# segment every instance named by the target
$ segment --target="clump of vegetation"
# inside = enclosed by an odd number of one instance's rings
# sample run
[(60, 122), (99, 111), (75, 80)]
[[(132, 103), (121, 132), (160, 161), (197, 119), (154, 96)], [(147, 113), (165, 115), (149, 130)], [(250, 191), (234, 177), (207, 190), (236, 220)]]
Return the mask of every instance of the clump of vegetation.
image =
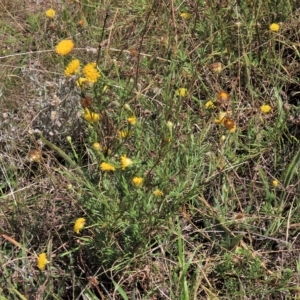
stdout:
[(2, 113), (0, 148), (1, 159), (0, 186), (1, 195), (0, 294), (6, 299), (245, 299), (298, 299), (299, 245), (297, 240), (299, 219), (299, 103), (300, 37), (298, 32), (300, 11), (293, 1), (278, 1), (272, 5), (267, 1), (189, 1), (184, 2), (108, 1), (83, 0), (77, 1), (62, 0), (56, 7), (46, 4), (26, 4), (21, 12), (18, 3), (3, 2), (1, 36), (2, 81), (0, 85)]

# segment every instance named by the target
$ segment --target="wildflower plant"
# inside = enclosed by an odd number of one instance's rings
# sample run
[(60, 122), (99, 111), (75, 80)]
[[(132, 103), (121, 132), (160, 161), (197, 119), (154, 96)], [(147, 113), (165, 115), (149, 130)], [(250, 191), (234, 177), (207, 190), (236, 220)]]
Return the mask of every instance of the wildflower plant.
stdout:
[[(59, 146), (40, 136), (42, 142), (55, 153), (55, 175), (45, 177), (59, 186), (60, 194), (49, 202), (54, 207), (67, 203), (61, 218), (55, 218), (51, 234), (62, 231), (63, 243), (57, 246), (57, 260), (62, 259), (65, 269), (69, 264), (76, 280), (72, 285), (81, 284), (82, 297), (90, 297), (94, 290), (103, 298), (113, 294), (105, 290), (91, 274), (99, 274), (99, 281), (111, 275), (111, 287), (121, 272), (125, 283), (121, 289), (122, 279), (114, 289), (125, 299), (132, 282), (139, 287), (140, 297), (149, 297), (158, 291), (164, 291), (162, 297), (173, 299), (203, 298), (218, 295), (227, 299), (244, 295), (248, 287), (244, 278), (254, 278), (257, 285), (270, 275), (255, 252), (267, 246), (257, 246), (260, 239), (252, 238), (272, 236), (266, 243), (278, 240), (273, 236), (288, 230), (277, 230), (297, 205), (288, 188), (297, 182), (297, 155), (287, 168), (282, 168), (286, 160), (282, 155), (286, 140), (293, 145), (296, 133), (292, 137), (286, 125), (287, 115), (294, 107), (284, 108), (281, 89), (287, 74), (298, 76), (281, 56), (285, 46), (290, 52), (298, 42), (284, 41), (286, 32), (276, 23), (267, 22), (267, 5), (260, 3), (264, 13), (259, 18), (260, 12), (245, 3), (239, 7), (239, 16), (231, 17), (230, 10), (204, 2), (192, 5), (186, 10), (181, 6), (172, 11), (161, 2), (153, 2), (153, 9), (144, 10), (144, 3), (136, 2), (129, 15), (137, 20), (131, 28), (125, 28), (133, 20), (127, 19), (128, 9), (116, 7), (115, 19), (96, 1), (81, 2), (73, 1), (70, 10), (58, 13), (49, 9), (46, 13), (49, 32), (58, 41), (51, 54), (58, 63), (60, 73), (72, 95), (63, 99), (77, 109), (81, 130), (71, 137), (64, 137), (67, 145)], [(51, 168), (47, 153), (43, 153), (43, 159), (30, 159), (29, 164), (39, 170)], [(159, 283), (168, 278), (168, 284), (172, 287), (168, 293), (153, 284), (153, 274), (160, 275), (157, 268), (163, 273)], [(46, 253), (41, 253), (36, 262), (38, 269), (44, 270), (49, 262)], [(190, 281), (199, 279), (195, 274), (210, 278), (200, 286)], [(89, 287), (78, 275), (84, 272), (89, 275)], [(0, 189), (12, 191), (14, 187), (5, 184)], [(229, 296), (219, 289), (219, 284), (227, 291), (232, 288)], [(130, 270), (133, 266), (143, 272), (136, 274)], [(68, 19), (58, 27), (61, 15)], [(197, 18), (193, 16), (192, 8), (197, 6)], [(128, 22), (120, 23), (118, 13)], [(77, 213), (86, 216), (73, 219)], [(66, 117), (65, 126), (69, 126), (70, 120)], [(273, 105), (263, 104), (262, 98)], [(244, 231), (250, 236), (243, 240)], [(256, 286), (252, 285), (249, 291), (255, 291)], [(203, 269), (202, 258), (207, 263)], [(243, 272), (253, 272), (242, 277)], [(99, 27), (99, 19), (105, 23)], [(237, 284), (231, 277), (239, 279)]]

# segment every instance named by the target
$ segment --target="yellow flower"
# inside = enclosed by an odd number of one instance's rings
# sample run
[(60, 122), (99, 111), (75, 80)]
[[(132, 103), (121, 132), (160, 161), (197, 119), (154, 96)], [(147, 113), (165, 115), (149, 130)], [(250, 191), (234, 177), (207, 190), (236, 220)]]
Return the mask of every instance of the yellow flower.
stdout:
[(153, 194), (157, 197), (160, 197), (164, 195), (164, 194), (161, 190), (157, 189), (154, 191), (153, 190)]
[(76, 81), (76, 85), (81, 87), (82, 86), (83, 86), (88, 83), (87, 79), (82, 77), (81, 77)]
[(80, 218), (76, 219), (76, 220), (74, 224), (74, 232), (77, 234), (79, 234), (81, 230), (82, 230), (84, 226), (86, 221), (85, 218)]
[(71, 40), (63, 40), (57, 44), (55, 50), (57, 54), (61, 55), (65, 55), (69, 53), (73, 50), (74, 46), (74, 42)]
[(266, 114), (269, 113), (272, 109), (270, 105), (265, 104), (260, 107), (261, 112)]
[(45, 13), (48, 18), (54, 18), (55, 16), (55, 9), (54, 11), (51, 7), (51, 9), (48, 9)]
[(42, 271), (44, 270), (46, 266), (49, 262), (47, 259), (47, 257), (46, 253), (43, 253), (39, 254), (39, 255), (37, 259), (37, 267)]
[(184, 12), (179, 15), (184, 19), (190, 19), (191, 18), (191, 14), (187, 13), (188, 12)]
[(115, 167), (112, 165), (108, 163), (104, 162), (103, 161), (100, 165), (100, 169), (103, 171), (115, 171)]
[(226, 112), (220, 112), (218, 117), (214, 120), (216, 124), (219, 124), (224, 122), (226, 114)]
[(133, 117), (129, 117), (127, 120), (129, 124), (134, 126), (135, 124), (136, 126), (136, 117), (132, 116)]
[(93, 142), (92, 148), (96, 151), (100, 151), (101, 150), (101, 146), (100, 143), (96, 142), (94, 144)]
[(133, 184), (137, 187), (140, 187), (143, 183), (144, 179), (140, 177), (134, 177), (132, 180)]
[(80, 61), (77, 59), (75, 59), (71, 61), (67, 66), (64, 71), (66, 77), (67, 75), (67, 77), (73, 74), (78, 73), (80, 66)]
[(176, 96), (184, 97), (187, 96), (188, 92), (186, 88), (179, 88), (176, 92)]
[(125, 156), (127, 155), (123, 155), (122, 157), (121, 155), (121, 162), (122, 170), (126, 170), (124, 169), (133, 164), (133, 161), (130, 159)]
[(96, 65), (95, 61), (84, 66), (83, 71), (83, 73), (88, 82), (92, 83), (96, 83), (97, 81), (101, 76), (100, 72), (98, 71), (96, 67)]
[(125, 139), (126, 138), (131, 135), (131, 132), (126, 130), (121, 130), (123, 131), (118, 131), (119, 138)]
[(273, 32), (278, 32), (280, 28), (280, 25), (277, 23), (272, 23), (271, 25), (270, 23), (269, 29)]
[(276, 179), (275, 178), (272, 182), (272, 184), (274, 188), (278, 187), (279, 183), (280, 182)]
[(83, 116), (85, 120), (89, 122), (90, 123), (95, 123), (99, 121), (100, 119), (100, 114), (92, 112), (87, 108), (85, 108), (85, 112)]
[(205, 103), (205, 107), (208, 109), (212, 109), (216, 108), (216, 107), (213, 101), (211, 100), (210, 100)]

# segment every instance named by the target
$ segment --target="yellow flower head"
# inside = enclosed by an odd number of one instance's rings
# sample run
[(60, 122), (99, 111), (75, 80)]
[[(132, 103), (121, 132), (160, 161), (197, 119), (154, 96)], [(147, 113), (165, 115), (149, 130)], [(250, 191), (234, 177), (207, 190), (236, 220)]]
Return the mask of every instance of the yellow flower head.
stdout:
[(187, 13), (188, 12), (184, 12), (179, 15), (184, 19), (190, 19), (191, 18), (191, 14)]
[(81, 77), (76, 81), (76, 85), (79, 87), (81, 87), (88, 83), (88, 80), (85, 78)]
[(135, 124), (136, 126), (136, 117), (134, 116), (130, 117), (127, 119), (127, 120), (129, 124), (134, 126)]
[(261, 112), (265, 114), (269, 113), (272, 109), (270, 105), (265, 104), (260, 107)]
[(122, 170), (124, 170), (128, 167), (133, 164), (133, 161), (130, 159), (125, 156), (127, 155), (123, 155), (122, 157), (121, 155), (121, 162)]
[(80, 65), (80, 61), (77, 59), (75, 59), (71, 61), (67, 66), (64, 71), (65, 75), (66, 77), (67, 75), (67, 77), (71, 75), (79, 72)]
[(119, 138), (124, 139), (131, 135), (131, 131), (123, 130), (119, 131), (118, 130), (118, 134)]
[(164, 194), (161, 190), (157, 189), (154, 191), (153, 192), (154, 196), (159, 197), (163, 196)]
[(272, 23), (271, 25), (270, 23), (269, 29), (273, 32), (278, 32), (280, 28), (280, 25), (277, 23)]
[(90, 123), (95, 123), (99, 121), (100, 119), (100, 114), (92, 112), (87, 108), (85, 108), (84, 115), (83, 114), (84, 119)]
[(47, 257), (46, 253), (43, 253), (39, 254), (39, 255), (37, 259), (37, 267), (42, 271), (44, 270), (46, 266), (49, 262), (47, 259)]
[(137, 187), (138, 187), (142, 186), (144, 179), (140, 177), (134, 177), (132, 180), (133, 184)]
[(205, 103), (205, 107), (208, 109), (212, 109), (216, 108), (216, 107), (213, 101), (211, 100), (210, 100)]
[(96, 151), (100, 151), (101, 150), (101, 146), (100, 143), (96, 142), (94, 144), (93, 142), (92, 148)]
[(46, 10), (45, 15), (49, 18), (54, 18), (55, 16), (55, 9), (54, 11), (51, 7), (51, 9)]
[(100, 169), (103, 171), (115, 171), (115, 167), (112, 165), (108, 163), (104, 162), (103, 161), (100, 165)]
[(179, 88), (176, 92), (176, 96), (185, 97), (187, 96), (188, 92), (189, 91), (185, 88)]
[(57, 44), (55, 48), (56, 53), (63, 56), (69, 53), (73, 50), (74, 46), (75, 46), (73, 41), (71, 40), (63, 40)]
[(83, 73), (88, 82), (92, 83), (96, 83), (97, 81), (101, 76), (100, 72), (98, 71), (96, 67), (96, 65), (95, 61), (84, 66), (83, 71)]
[(224, 122), (226, 114), (226, 112), (220, 112), (218, 117), (214, 120), (216, 124), (219, 124)]
[(276, 179), (275, 178), (272, 182), (272, 184), (274, 188), (278, 187), (279, 183), (280, 182)]
[(80, 218), (76, 219), (76, 220), (74, 224), (74, 232), (77, 234), (79, 234), (81, 230), (82, 230), (84, 226), (86, 221), (85, 218)]

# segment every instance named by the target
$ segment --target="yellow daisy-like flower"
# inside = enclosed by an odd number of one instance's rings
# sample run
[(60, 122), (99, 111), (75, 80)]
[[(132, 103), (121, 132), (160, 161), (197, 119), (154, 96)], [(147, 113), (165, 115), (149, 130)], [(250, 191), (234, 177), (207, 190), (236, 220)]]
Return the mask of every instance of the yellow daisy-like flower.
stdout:
[(66, 77), (67, 75), (67, 77), (71, 75), (79, 72), (80, 65), (80, 61), (77, 59), (75, 59), (71, 61), (67, 66), (64, 71), (65, 75)]
[(154, 191), (153, 192), (154, 196), (159, 197), (163, 196), (164, 194), (161, 190), (157, 189)]
[(189, 91), (185, 88), (179, 88), (176, 92), (176, 96), (185, 97), (187, 96), (188, 92)]
[(118, 130), (118, 134), (119, 138), (124, 139), (131, 135), (131, 131), (123, 130), (119, 131)]
[(100, 143), (96, 142), (94, 144), (93, 142), (92, 148), (96, 151), (100, 151), (101, 150), (101, 146)]
[(49, 18), (54, 18), (55, 16), (55, 9), (54, 11), (51, 7), (51, 9), (46, 10), (45, 15)]
[(73, 49), (75, 45), (73, 41), (66, 39), (68, 40), (63, 40), (56, 45), (55, 50), (57, 54), (62, 55), (62, 56), (67, 54), (71, 52)]
[(272, 23), (271, 25), (270, 23), (269, 29), (273, 32), (278, 32), (280, 28), (280, 25), (277, 23)]
[(133, 164), (133, 161), (130, 159), (126, 157), (128, 156), (124, 155), (122, 156), (121, 157), (121, 162), (122, 170), (124, 170), (128, 167)]
[(92, 112), (87, 108), (85, 108), (84, 115), (83, 114), (84, 119), (90, 123), (95, 123), (99, 121), (100, 119), (100, 114)]
[(39, 255), (37, 259), (37, 267), (40, 268), (38, 269), (42, 271), (44, 270), (46, 266), (49, 262), (47, 259), (47, 257), (46, 253), (43, 253), (39, 254)]
[(96, 83), (97, 81), (101, 76), (100, 72), (98, 71), (96, 67), (96, 65), (95, 61), (84, 66), (83, 71), (83, 73), (88, 82), (92, 83)]
[(100, 169), (103, 171), (115, 171), (115, 167), (112, 165), (108, 163), (104, 162), (103, 161), (100, 165)]
[(85, 218), (80, 218), (76, 219), (76, 220), (74, 224), (74, 232), (77, 234), (81, 233), (80, 232), (84, 227), (86, 221)]
[(220, 112), (218, 117), (216, 118), (215, 118), (214, 122), (217, 124), (223, 123), (225, 119), (226, 113), (227, 112)]
[(85, 78), (81, 77), (76, 81), (76, 85), (80, 87), (81, 87), (88, 83), (88, 80)]
[(135, 124), (136, 126), (136, 117), (132, 116), (133, 117), (129, 117), (127, 120), (129, 124), (134, 126)]
[(184, 12), (179, 15), (184, 19), (190, 19), (191, 18), (191, 14), (187, 13), (188, 12)]
[(278, 187), (279, 183), (280, 182), (276, 179), (275, 178), (272, 182), (272, 184), (274, 188)]
[(142, 186), (144, 179), (141, 177), (134, 177), (132, 180), (133, 184), (137, 187), (138, 187)]
[(205, 107), (208, 109), (212, 109), (216, 108), (216, 107), (213, 101), (211, 100), (210, 100), (205, 103)]
[(272, 109), (270, 105), (265, 104), (260, 107), (261, 112), (266, 114), (269, 113)]

